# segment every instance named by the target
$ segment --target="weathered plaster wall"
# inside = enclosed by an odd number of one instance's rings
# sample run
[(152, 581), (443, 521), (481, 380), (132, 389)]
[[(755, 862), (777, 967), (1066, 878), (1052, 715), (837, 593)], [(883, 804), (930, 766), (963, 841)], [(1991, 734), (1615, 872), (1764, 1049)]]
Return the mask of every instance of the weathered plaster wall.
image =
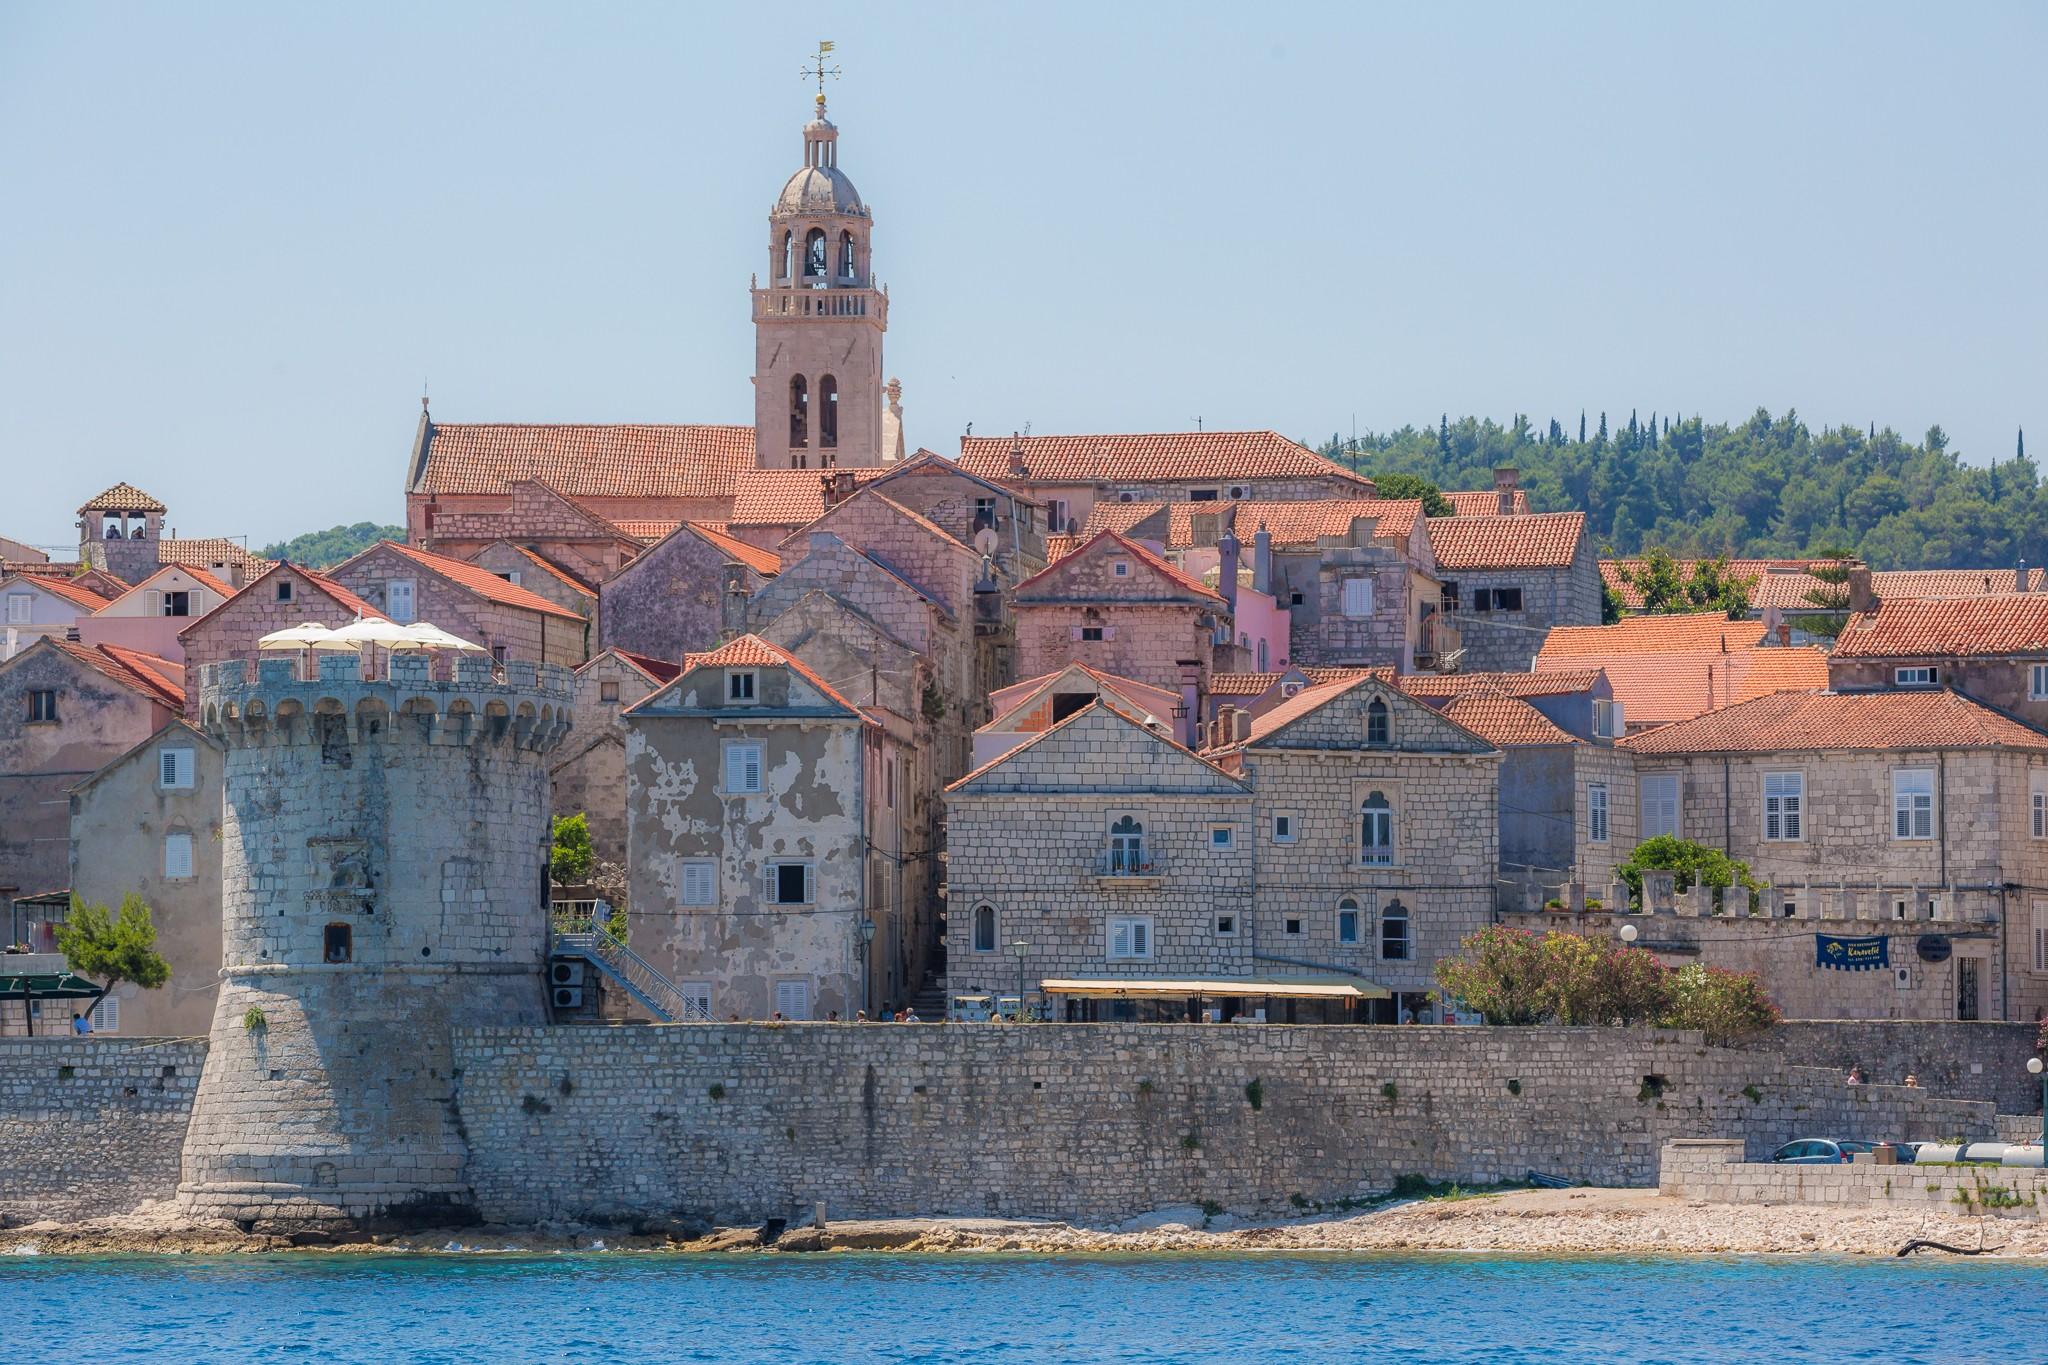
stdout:
[(0, 1040), (0, 1222), (79, 1219), (128, 1212), (146, 1200), (169, 1198), (177, 1185), (180, 1152), (207, 1048), (204, 1038), (13, 1038)]

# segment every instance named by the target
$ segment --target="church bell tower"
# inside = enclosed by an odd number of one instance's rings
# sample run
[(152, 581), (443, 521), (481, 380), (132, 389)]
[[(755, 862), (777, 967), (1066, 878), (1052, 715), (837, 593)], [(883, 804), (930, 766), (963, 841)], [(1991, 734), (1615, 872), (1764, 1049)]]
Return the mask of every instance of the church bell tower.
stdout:
[(757, 465), (762, 468), (874, 467), (884, 462), (882, 348), (887, 322), (887, 294), (874, 286), (871, 253), (872, 217), (849, 178), (838, 167), (838, 129), (827, 119), (823, 80), (838, 71), (825, 65), (831, 45), (821, 44), (816, 67), (805, 72), (819, 80), (814, 119), (803, 128), (804, 163), (782, 189), (770, 213), (770, 260), (766, 288), (757, 279), (751, 296), (756, 337), (755, 397)]

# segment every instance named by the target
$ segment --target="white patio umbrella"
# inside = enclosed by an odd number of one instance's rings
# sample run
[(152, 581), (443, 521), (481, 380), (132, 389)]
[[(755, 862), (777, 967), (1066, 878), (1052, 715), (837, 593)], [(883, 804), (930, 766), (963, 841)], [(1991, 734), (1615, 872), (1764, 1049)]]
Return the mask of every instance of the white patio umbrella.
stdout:
[(389, 646), (392, 650), (411, 649), (448, 650), (462, 652), (485, 652), (484, 647), (455, 635), (427, 622), (417, 622), (404, 628), (406, 639), (404, 643), (395, 643)]
[(386, 647), (403, 646), (409, 639), (407, 628), (380, 617), (363, 617), (333, 631), (330, 638), (353, 646), (372, 645)]
[(306, 622), (299, 625), (274, 632), (259, 638), (258, 650), (298, 650), (311, 649), (349, 652), (359, 648), (355, 642), (338, 639), (335, 629), (313, 622)]

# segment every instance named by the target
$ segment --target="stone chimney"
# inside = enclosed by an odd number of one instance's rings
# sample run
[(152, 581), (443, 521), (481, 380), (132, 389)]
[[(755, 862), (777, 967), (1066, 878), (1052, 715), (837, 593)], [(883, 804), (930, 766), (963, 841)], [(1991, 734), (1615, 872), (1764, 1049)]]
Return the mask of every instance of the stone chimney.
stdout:
[(2015, 582), (2015, 592), (2023, 593), (2029, 591), (2029, 572), (2026, 560), (2022, 556), (2017, 563)]
[(1027, 477), (1028, 471), (1021, 443), (1021, 434), (1013, 432), (1013, 442), (1009, 455), (1009, 472), (1012, 477), (1021, 478)]
[(1877, 603), (1872, 590), (1872, 575), (1868, 565), (1860, 561), (1853, 561), (1847, 571), (1848, 608), (1851, 613), (1865, 613), (1874, 609)]
[(855, 480), (851, 470), (835, 468), (819, 476), (823, 505), (826, 510), (832, 509), (852, 495), (855, 490)]
[(1518, 469), (1511, 467), (1503, 467), (1494, 469), (1494, 486), (1497, 498), (1497, 510), (1500, 515), (1510, 515), (1514, 513), (1519, 479)]
[(1255, 532), (1253, 542), (1254, 566), (1254, 577), (1253, 586), (1256, 591), (1270, 595), (1274, 592), (1271, 534), (1262, 522)]
[(1218, 543), (1219, 557), (1219, 579), (1218, 588), (1234, 621), (1236, 614), (1239, 588), (1238, 579), (1240, 556), (1240, 544), (1232, 530), (1225, 529)]
[(1253, 716), (1249, 710), (1239, 708), (1231, 715), (1231, 743), (1244, 743), (1250, 741)]
[(720, 632), (722, 641), (747, 633), (748, 625), (747, 619), (750, 596), (745, 582), (746, 568), (740, 564), (730, 563), (723, 566), (723, 591), (721, 597)]

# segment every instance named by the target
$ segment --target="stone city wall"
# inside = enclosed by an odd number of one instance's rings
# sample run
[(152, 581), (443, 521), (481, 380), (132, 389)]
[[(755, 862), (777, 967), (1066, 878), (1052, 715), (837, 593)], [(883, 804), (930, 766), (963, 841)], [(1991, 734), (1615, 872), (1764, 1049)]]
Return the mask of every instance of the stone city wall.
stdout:
[(1815, 1204), (1917, 1208), (1933, 1214), (1985, 1213), (2038, 1220), (2048, 1206), (2048, 1176), (2038, 1169), (1993, 1166), (1836, 1164), (1806, 1165), (1745, 1161), (1741, 1142), (1720, 1140), (1679, 1140), (1667, 1145), (1662, 1154), (1658, 1190), (1667, 1196), (1742, 1204)]
[(50, 1219), (78, 1219), (130, 1211), (146, 1200), (171, 1197), (179, 1180), (180, 1153), (207, 1049), (203, 1038), (74, 1038), (68, 1037), (0, 1039), (0, 1224)]
[(470, 1145), (469, 1181), (485, 1220), (513, 1222), (699, 1214), (732, 1221), (791, 1215), (822, 1201), (837, 1215), (1002, 1214), (1110, 1220), (1177, 1203), (1282, 1213), (1385, 1190), (1404, 1172), (1473, 1184), (1539, 1172), (1607, 1185), (1651, 1185), (1665, 1141), (1739, 1133), (1755, 1159), (1794, 1137), (1854, 1128), (1866, 1136), (1991, 1136), (1992, 1107), (1799, 1076), (1766, 1054), (1704, 1047), (1696, 1035), (1623, 1030), (1092, 1025), (804, 1026), (694, 1025), (623, 1028), (457, 1028), (460, 1117)]
[(1755, 1050), (1773, 1053), (1794, 1066), (1826, 1068), (1845, 1076), (1850, 1067), (1861, 1064), (1871, 1082), (1898, 1083), (1911, 1073), (1925, 1090), (1951, 1098), (1992, 1102), (2000, 1114), (2031, 1115), (2042, 1111), (2042, 1081), (2026, 1070), (2026, 1060), (2034, 1054), (2036, 1024), (1923, 1020), (1826, 1020), (1787, 1021), (1751, 1045)]

